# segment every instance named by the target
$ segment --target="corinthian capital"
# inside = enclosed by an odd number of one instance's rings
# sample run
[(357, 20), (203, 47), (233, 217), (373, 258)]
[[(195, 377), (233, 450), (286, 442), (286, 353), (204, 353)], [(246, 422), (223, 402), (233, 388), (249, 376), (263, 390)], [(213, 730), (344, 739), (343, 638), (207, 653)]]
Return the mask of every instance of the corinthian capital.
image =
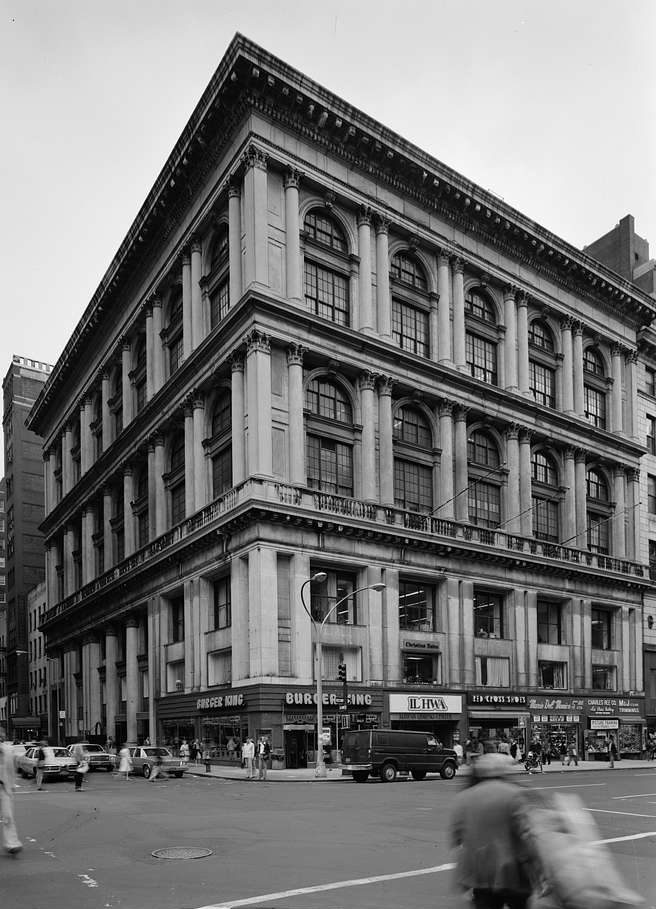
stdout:
[(359, 375), (358, 383), (361, 391), (374, 391), (376, 380), (376, 374), (370, 371), (365, 371)]
[(268, 337), (264, 332), (254, 329), (246, 336), (247, 355), (257, 351), (266, 353), (270, 353), (270, 342)]
[(298, 189), (301, 181), (301, 172), (294, 168), (290, 167), (285, 171), (284, 180), (284, 189), (293, 188)]
[(242, 162), (246, 168), (257, 167), (263, 170), (267, 170), (268, 156), (264, 151), (254, 144), (251, 144), (246, 150), (242, 158)]
[(298, 344), (292, 344), (287, 349), (287, 360), (288, 366), (296, 365), (301, 367), (303, 364), (304, 349), (302, 345)]

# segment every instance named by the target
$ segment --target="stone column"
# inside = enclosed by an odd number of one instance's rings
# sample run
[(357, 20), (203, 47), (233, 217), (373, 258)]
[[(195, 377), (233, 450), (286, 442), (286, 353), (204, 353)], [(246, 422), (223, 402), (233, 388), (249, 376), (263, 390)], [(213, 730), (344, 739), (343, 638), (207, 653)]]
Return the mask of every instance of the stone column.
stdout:
[(526, 590), (527, 657), (527, 680), (529, 688), (536, 689), (538, 682), (538, 670), (537, 621), (537, 590)]
[(300, 237), (299, 206), (299, 191), (300, 175), (299, 171), (293, 168), (287, 168), (284, 181), (285, 203), (285, 243), (286, 283), (288, 299), (301, 303), (302, 295)]
[(562, 408), (564, 412), (570, 414), (574, 412), (573, 346), (572, 337), (573, 320), (568, 317), (561, 320), (560, 324), (561, 330), (563, 360), (562, 371)]
[(161, 337), (162, 327), (162, 304), (160, 299), (156, 294), (151, 298), (152, 316), (153, 342), (153, 394), (156, 394), (162, 387), (164, 383), (164, 350)]
[(90, 427), (91, 422), (92, 402), (90, 397), (85, 396), (80, 402), (79, 407), (80, 431), (80, 474), (81, 478), (90, 468), (93, 460), (92, 447), (93, 439)]
[(441, 453), (440, 466), (439, 500), (440, 504), (437, 513), (438, 517), (448, 520), (454, 520), (454, 494), (453, 453), (454, 440), (453, 417), (454, 404), (447, 400), (442, 400), (439, 405), (439, 422)]
[(641, 515), (640, 502), (641, 498), (640, 489), (640, 471), (637, 469), (630, 469), (628, 473), (631, 506), (631, 517), (629, 522), (630, 538), (630, 544), (631, 550), (630, 555), (631, 559), (637, 562), (642, 562), (641, 549), (640, 519)]
[(49, 464), (50, 486), (50, 510), (53, 510), (58, 503), (57, 492), (57, 485), (55, 479), (55, 472), (57, 468), (57, 457), (56, 452), (52, 447), (49, 451)]
[(577, 540), (576, 544), (578, 548), (587, 550), (587, 501), (586, 468), (586, 452), (581, 449), (576, 449), (575, 454), (576, 501), (576, 526)]
[(205, 433), (205, 402), (202, 394), (198, 391), (193, 398), (193, 427), (194, 449), (193, 459), (194, 479), (194, 491), (195, 511), (202, 508), (208, 503), (207, 478), (208, 480), (205, 452), (203, 444)]
[(288, 380), (288, 442), (289, 480), (291, 484), (305, 485), (306, 480), (305, 469), (305, 450), (303, 404), (303, 349), (301, 345), (295, 344), (287, 348)]
[(393, 380), (386, 376), (379, 376), (378, 384), (379, 428), (379, 447), (380, 500), (383, 505), (394, 506), (393, 428), (392, 407), (392, 398)]
[(429, 316), (429, 358), (437, 363), (439, 359), (439, 299), (437, 294), (433, 292), (429, 292), (429, 303), (430, 307)]
[(155, 507), (154, 511), (155, 515), (155, 536), (159, 537), (165, 532), (167, 525), (166, 491), (163, 477), (165, 468), (164, 463), (165, 446), (163, 437), (159, 435), (155, 435), (154, 440), (154, 489)]
[(631, 438), (635, 439), (639, 438), (638, 431), (639, 433), (637, 410), (638, 391), (637, 378), (637, 371), (638, 351), (628, 351), (626, 354), (626, 419), (627, 423), (626, 432)]
[(75, 535), (73, 525), (67, 525), (65, 529), (63, 543), (64, 590), (64, 598), (75, 592), (75, 580), (73, 554), (75, 550)]
[(48, 597), (47, 601), (50, 608), (59, 600), (58, 593), (57, 575), (58, 549), (55, 541), (49, 541), (47, 545), (47, 591)]
[(193, 598), (195, 584), (194, 580), (191, 579), (184, 582), (184, 691), (188, 692), (193, 690), (195, 669), (194, 652), (193, 644), (195, 633), (194, 621)]
[(155, 341), (153, 327), (153, 315), (151, 302), (147, 301), (144, 308), (145, 316), (146, 365), (146, 397), (147, 401), (151, 400), (155, 392), (154, 379), (154, 347)]
[(125, 465), (123, 469), (123, 512), (124, 534), (124, 554), (126, 558), (134, 553), (136, 549), (136, 538), (135, 517), (133, 512), (132, 503), (135, 497), (134, 492), (134, 471), (132, 465)]
[(520, 518), (520, 533), (525, 536), (532, 536), (533, 532), (532, 486), (531, 443), (532, 433), (528, 430), (522, 429), (519, 436), (520, 494), (519, 504)]
[(190, 278), (191, 304), (191, 327), (192, 349), (197, 348), (203, 339), (203, 316), (201, 287), (200, 283), (202, 274), (202, 247), (201, 242), (198, 238), (194, 238), (191, 243)]
[(112, 532), (111, 521), (113, 514), (113, 501), (111, 489), (108, 487), (103, 487), (103, 547), (104, 571), (108, 571), (112, 568), (114, 563), (113, 556), (113, 536)]
[(468, 475), (467, 452), (467, 416), (468, 408), (456, 405), (455, 414), (455, 520), (461, 522), (468, 522)]
[(123, 428), (125, 429), (133, 418), (133, 404), (132, 383), (130, 378), (131, 366), (131, 342), (127, 339), (123, 339), (122, 344), (122, 398)]
[(462, 259), (456, 257), (452, 260), (453, 272), (453, 338), (455, 366), (461, 371), (466, 371), (466, 344), (465, 321), (464, 278), (464, 264)]
[(95, 511), (92, 505), (87, 504), (83, 507), (81, 529), (82, 567), (82, 585), (89, 583), (95, 576), (94, 552), (93, 541)]
[(518, 391), (517, 376), (517, 312), (515, 306), (515, 287), (509, 286), (504, 289), (504, 305), (505, 335), (504, 343), (505, 351), (505, 382), (504, 386), (506, 390)]
[(148, 522), (149, 526), (148, 539), (152, 540), (157, 536), (156, 523), (156, 490), (155, 475), (156, 471), (155, 458), (155, 450), (154, 437), (150, 437), (148, 441), (148, 468)]
[(242, 295), (242, 264), (241, 237), (242, 233), (241, 222), (241, 194), (239, 184), (231, 183), (228, 189), (228, 218), (229, 222), (228, 235), (229, 269), (229, 301), (230, 307), (234, 307)]
[(506, 444), (508, 471), (507, 480), (507, 493), (505, 505), (506, 518), (504, 525), (508, 533), (515, 534), (521, 533), (521, 523), (519, 513), (521, 509), (520, 504), (520, 465), (519, 442), (519, 426), (511, 425), (506, 430)]
[(582, 323), (578, 322), (574, 328), (573, 351), (573, 401), (574, 411), (577, 416), (584, 418), (585, 407), (584, 400), (583, 358), (583, 328)]
[(194, 476), (194, 434), (193, 411), (193, 398), (189, 396), (185, 399), (184, 409), (185, 469), (185, 516), (188, 517), (194, 513), (195, 509)]
[(573, 448), (566, 448), (564, 452), (565, 496), (564, 524), (563, 533), (563, 541), (564, 545), (574, 547), (576, 543), (577, 530), (576, 525), (576, 491), (575, 460), (574, 462), (575, 453)]
[(364, 333), (373, 334), (372, 289), (371, 244), (371, 210), (362, 206), (357, 220), (358, 230), (358, 251), (360, 259), (359, 278), (359, 323), (358, 328)]
[(369, 372), (365, 372), (359, 376), (359, 386), (361, 402), (362, 424), (362, 454), (361, 458), (362, 470), (361, 487), (363, 499), (368, 502), (376, 502), (375, 442), (374, 405), (375, 374)]
[(139, 678), (137, 657), (138, 653), (138, 622), (136, 618), (128, 618), (125, 630), (126, 635), (125, 656), (126, 680), (126, 709), (127, 741), (137, 741), (137, 712), (139, 700)]
[(245, 169), (244, 183), (245, 251), (245, 288), (255, 282), (268, 287), (268, 216), (267, 155), (255, 145), (250, 145), (243, 158)]
[(185, 247), (182, 253), (181, 260), (181, 272), (183, 315), (183, 360), (187, 359), (191, 353), (193, 348), (192, 343), (192, 314), (191, 291), (191, 259), (189, 247)]
[(232, 467), (233, 485), (238, 486), (245, 478), (245, 406), (244, 383), (244, 355), (238, 351), (233, 353), (230, 357), (232, 379), (231, 384), (232, 441)]
[(253, 329), (247, 337), (247, 389), (248, 411), (248, 475), (270, 477), (272, 473), (271, 370), (271, 356), (269, 338), (262, 332)]
[(112, 432), (112, 420), (109, 406), (110, 394), (110, 376), (108, 370), (103, 370), (101, 374), (101, 411), (102, 433), (102, 450), (106, 451), (113, 441)]
[(446, 583), (446, 587), (448, 634), (447, 638), (448, 658), (448, 684), (458, 686), (462, 685), (463, 661), (462, 647), (463, 641), (462, 624), (463, 606), (461, 602), (461, 585), (457, 578), (448, 577)]
[(93, 734), (97, 723), (101, 723), (101, 697), (100, 682), (98, 671), (100, 660), (100, 650), (99, 643), (94, 636), (88, 636), (83, 639), (82, 650), (82, 681), (83, 703), (83, 716), (84, 728)]
[(623, 466), (616, 465), (613, 470), (613, 482), (615, 506), (611, 523), (612, 525), (612, 555), (617, 558), (622, 559), (626, 558), (626, 547), (625, 524), (626, 515), (625, 500), (625, 474)]
[(247, 637), (249, 644), (250, 670), (251, 677), (274, 677), (279, 674), (278, 663), (278, 618), (277, 599), (270, 594), (278, 588), (276, 551), (270, 548), (258, 546), (249, 550), (248, 563), (248, 630)]
[(73, 440), (73, 429), (69, 422), (65, 427), (63, 438), (62, 451), (62, 471), (63, 491), (64, 495), (71, 491), (73, 487), (73, 460), (72, 456)]
[(517, 331), (518, 353), (518, 381), (520, 394), (530, 397), (529, 360), (528, 329), (528, 299), (527, 295), (522, 293), (517, 298)]
[(439, 334), (438, 347), (439, 363), (451, 364), (452, 360), (451, 343), (450, 289), (450, 274), (449, 253), (444, 250), (438, 254), (438, 292), (439, 296), (438, 317), (438, 330)]
[(165, 653), (165, 646), (161, 639), (160, 628), (160, 600), (159, 596), (149, 597), (147, 609), (147, 626), (148, 630), (147, 645), (148, 671), (149, 699), (148, 705), (149, 721), (149, 732), (152, 744), (158, 744), (158, 737), (156, 718), (156, 706), (158, 702), (158, 696), (161, 689), (160, 666), (160, 653)]
[(118, 681), (116, 663), (118, 656), (118, 647), (117, 632), (115, 626), (108, 626), (105, 630), (105, 679), (106, 701), (106, 725), (107, 735), (115, 738), (116, 716), (118, 712)]
[[(389, 220), (379, 214), (375, 219), (376, 242), (376, 284), (377, 318), (378, 334), (384, 338), (391, 338), (391, 306), (389, 272), (389, 245), (388, 240)], [(436, 357), (434, 348), (431, 356)]]
[(610, 420), (610, 431), (619, 435), (622, 431), (622, 349), (618, 343), (611, 346), (611, 372), (612, 378), (611, 397)]

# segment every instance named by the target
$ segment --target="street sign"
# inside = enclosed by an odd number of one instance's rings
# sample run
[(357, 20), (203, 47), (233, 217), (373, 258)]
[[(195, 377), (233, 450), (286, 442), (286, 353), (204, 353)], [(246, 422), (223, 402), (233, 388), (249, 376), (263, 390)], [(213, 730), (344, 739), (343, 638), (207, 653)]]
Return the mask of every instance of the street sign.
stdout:
[(330, 745), (332, 740), (331, 735), (331, 727), (323, 727), (322, 732), (322, 743), (326, 745)]
[(60, 710), (59, 713), (59, 719), (62, 720), (66, 719), (66, 711), (64, 710)]

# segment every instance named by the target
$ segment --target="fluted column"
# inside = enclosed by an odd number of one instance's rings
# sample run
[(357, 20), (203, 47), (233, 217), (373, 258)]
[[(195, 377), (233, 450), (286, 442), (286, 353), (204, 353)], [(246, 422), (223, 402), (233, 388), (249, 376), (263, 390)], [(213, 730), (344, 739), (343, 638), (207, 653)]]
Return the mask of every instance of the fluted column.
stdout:
[(299, 171), (290, 167), (286, 172), (284, 181), (285, 203), (285, 239), (286, 283), (288, 299), (301, 302), (301, 262), (299, 208), (299, 191), (300, 175)]
[(133, 409), (132, 404), (133, 400), (132, 389), (132, 383), (130, 378), (131, 366), (131, 342), (127, 339), (122, 340), (122, 385), (121, 383), (122, 393), (123, 429), (125, 429), (131, 421), (133, 417)]
[(504, 289), (504, 310), (505, 332), (504, 346), (505, 350), (505, 379), (504, 386), (506, 390), (517, 391), (518, 387), (517, 380), (517, 313), (515, 305), (515, 288), (510, 286)]
[(194, 436), (193, 413), (193, 399), (189, 396), (184, 403), (184, 431), (185, 467), (184, 471), (185, 475), (185, 516), (188, 517), (194, 512), (195, 508), (194, 477)]
[(455, 516), (457, 521), (464, 522), (468, 521), (468, 474), (467, 451), (467, 417), (468, 407), (456, 406), (455, 411)]
[(241, 216), (241, 194), (239, 185), (235, 182), (230, 184), (228, 190), (228, 242), (229, 264), (229, 299), (230, 307), (236, 305), (242, 294), (242, 256), (241, 245), (242, 241)]
[(116, 716), (118, 712), (118, 679), (116, 665), (118, 654), (117, 630), (112, 626), (105, 629), (105, 663), (106, 727), (107, 735), (115, 739)]
[(454, 520), (454, 486), (453, 463), (454, 432), (453, 425), (453, 403), (444, 399), (439, 405), (439, 422), (441, 451), (440, 468), (439, 506), (436, 516), (449, 520)]
[(243, 208), (245, 221), (244, 227), (245, 237), (245, 288), (255, 282), (268, 287), (268, 220), (267, 155), (255, 145), (250, 145), (243, 158), (245, 168), (244, 185), (244, 204)]
[(527, 295), (522, 293), (516, 298), (517, 310), (517, 333), (518, 355), (518, 382), (520, 395), (530, 396), (529, 359), (528, 330), (528, 300)]
[(566, 448), (564, 452), (565, 496), (564, 523), (562, 538), (564, 545), (569, 546), (575, 546), (577, 533), (576, 526), (576, 487), (575, 464), (575, 453), (573, 448)]
[(147, 402), (151, 400), (155, 392), (154, 379), (154, 342), (153, 319), (152, 306), (149, 300), (145, 305), (144, 309), (145, 315), (145, 331), (146, 353), (146, 396)]
[(153, 372), (152, 376), (153, 386), (153, 394), (156, 394), (162, 387), (164, 383), (164, 349), (161, 336), (162, 328), (162, 304), (159, 297), (156, 295), (151, 298), (152, 316), (153, 344)]
[(577, 547), (581, 549), (587, 549), (587, 501), (586, 468), (586, 452), (578, 448), (575, 452), (576, 503), (576, 519)]
[(190, 284), (191, 306), (191, 349), (197, 348), (203, 339), (203, 322), (202, 295), (200, 282), (202, 273), (202, 246), (199, 238), (194, 238), (191, 243), (190, 252)]
[(379, 459), (380, 489), (380, 500), (383, 505), (394, 506), (394, 483), (392, 398), (393, 380), (386, 376), (380, 376), (378, 382), (379, 430), (379, 442), (380, 446)]
[(532, 433), (524, 429), (520, 431), (519, 439), (520, 493), (519, 505), (520, 517), (520, 532), (525, 536), (530, 536), (533, 532), (532, 493), (531, 441)]
[(166, 493), (164, 481), (165, 459), (165, 445), (163, 437), (159, 435), (155, 435), (154, 440), (154, 464), (155, 468), (154, 472), (155, 526), (155, 535), (158, 537), (164, 533), (166, 529), (167, 523)]
[(438, 315), (438, 330), (439, 334), (438, 349), (439, 362), (449, 364), (452, 360), (450, 298), (450, 273), (449, 254), (445, 251), (441, 251), (438, 257), (438, 292), (439, 296)]
[(359, 329), (370, 335), (373, 331), (372, 293), (371, 242), (371, 214), (368, 208), (362, 207), (357, 219), (358, 231), (358, 251), (360, 259), (359, 278)]
[(244, 355), (240, 352), (235, 352), (230, 356), (231, 370), (231, 402), (232, 424), (232, 468), (233, 484), (237, 487), (245, 478), (245, 433), (244, 429), (245, 421), (244, 368)]
[(138, 645), (138, 621), (132, 618), (127, 620), (126, 627), (125, 665), (126, 671), (126, 713), (127, 741), (137, 741), (137, 711), (139, 698), (138, 685), (139, 676), (137, 655)]
[(630, 558), (637, 562), (642, 562), (641, 543), (641, 515), (640, 502), (641, 498), (640, 489), (640, 470), (636, 469), (630, 469), (628, 475), (631, 509), (629, 528), (631, 536), (632, 551), (630, 553)]
[(81, 533), (82, 565), (82, 585), (89, 583), (95, 577), (95, 563), (94, 556), (93, 537), (95, 520), (95, 511), (92, 506), (86, 505), (82, 510)]
[(101, 412), (102, 434), (102, 450), (106, 451), (113, 441), (112, 432), (112, 419), (109, 405), (110, 395), (110, 376), (108, 370), (103, 370), (101, 374)]
[(103, 489), (103, 516), (102, 520), (103, 532), (103, 549), (104, 571), (108, 571), (112, 568), (114, 563), (113, 556), (113, 538), (111, 522), (113, 514), (113, 502), (111, 489), (108, 486)]
[(194, 492), (195, 510), (202, 508), (208, 503), (207, 482), (207, 471), (205, 453), (203, 442), (205, 434), (205, 401), (201, 393), (195, 393), (193, 400), (193, 407), (194, 467)]
[(573, 401), (574, 411), (577, 416), (583, 418), (585, 410), (584, 397), (583, 356), (583, 327), (580, 322), (575, 324), (573, 342)]
[(293, 344), (287, 350), (288, 378), (288, 445), (289, 479), (292, 484), (304, 485), (306, 481), (305, 470), (305, 451), (303, 405), (303, 349), (301, 345)]
[(123, 469), (123, 513), (124, 535), (124, 554), (126, 558), (134, 553), (136, 548), (135, 518), (133, 512), (132, 503), (134, 500), (134, 471), (132, 465), (126, 465)]
[(378, 333), (382, 338), (391, 338), (391, 306), (389, 272), (389, 240), (388, 236), (389, 220), (378, 214), (375, 221), (376, 241), (376, 285), (377, 319)]
[(462, 371), (466, 371), (465, 311), (464, 290), (464, 264), (462, 259), (456, 257), (452, 260), (453, 266), (453, 337), (455, 366)]
[(505, 505), (506, 519), (503, 524), (509, 534), (517, 534), (521, 533), (520, 510), (520, 465), (519, 442), (519, 429), (515, 424), (506, 428), (506, 454), (508, 470), (507, 479), (507, 493)]
[(562, 368), (562, 408), (564, 412), (569, 414), (574, 412), (574, 391), (573, 364), (572, 319), (568, 317), (560, 321), (563, 359)]
[(362, 420), (362, 454), (361, 458), (362, 470), (361, 486), (362, 496), (368, 502), (376, 502), (375, 441), (374, 412), (374, 399), (375, 375), (370, 372), (364, 372), (359, 379)]
[(612, 519), (612, 553), (615, 558), (626, 558), (625, 518), (626, 520), (625, 495), (625, 474), (623, 466), (617, 465), (613, 471), (613, 481), (615, 508)]
[(253, 476), (271, 476), (272, 471), (271, 370), (271, 355), (269, 338), (263, 333), (253, 329), (247, 337), (247, 390), (248, 412), (248, 475)]

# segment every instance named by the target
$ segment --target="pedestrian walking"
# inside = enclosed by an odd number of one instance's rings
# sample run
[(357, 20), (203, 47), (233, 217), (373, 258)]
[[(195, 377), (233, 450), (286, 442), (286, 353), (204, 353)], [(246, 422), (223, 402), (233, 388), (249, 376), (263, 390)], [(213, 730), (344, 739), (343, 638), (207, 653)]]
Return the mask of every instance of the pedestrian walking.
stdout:
[(567, 766), (570, 766), (573, 760), (576, 766), (578, 766), (578, 757), (576, 745), (573, 741), (567, 747)]
[(266, 780), (268, 763), (271, 749), (267, 737), (265, 736), (259, 739), (257, 751), (258, 777), (259, 780)]
[(501, 909), (504, 905), (512, 909), (525, 909), (532, 889), (525, 867), (519, 824), (523, 809), (525, 796), (520, 786), (505, 779), (513, 763), (509, 755), (488, 753), (477, 758), (473, 765), (468, 787), (457, 795), (451, 825), (451, 846), (458, 848), (455, 876), (458, 887), (465, 891), (472, 891), (473, 906), (477, 909)]
[(36, 758), (37, 762), (35, 772), (36, 789), (41, 791), (44, 777), (44, 767), (49, 763), (54, 764), (54, 752), (46, 739), (42, 739), (39, 743), (39, 747), (36, 754)]
[(463, 764), (464, 758), (464, 753), (463, 746), (458, 742), (453, 743), (453, 749), (456, 753), (457, 761), (459, 766)]
[(607, 741), (607, 748), (609, 764), (609, 769), (613, 769), (615, 761), (617, 757), (617, 749), (615, 743), (614, 737), (611, 733)]
[(15, 822), (14, 811), (15, 765), (13, 747), (6, 740), (6, 732), (4, 727), (0, 727), (0, 826), (2, 827), (4, 847), (9, 854), (16, 854), (22, 850), (22, 844), (18, 838)]
[(181, 759), (185, 764), (188, 763), (190, 754), (190, 748), (185, 738), (183, 740), (179, 750), (179, 755)]
[(72, 754), (77, 763), (76, 769), (74, 772), (74, 787), (75, 791), (82, 791), (82, 784), (86, 774), (89, 769), (88, 754), (82, 742), (78, 741), (73, 747)]
[(558, 750), (561, 762), (561, 766), (565, 766), (565, 760), (567, 756), (568, 751), (567, 750), (567, 746), (564, 740), (561, 740)]
[(242, 757), (246, 771), (246, 779), (250, 780), (255, 778), (254, 771), (254, 767), (255, 745), (251, 737), (247, 737), (246, 741), (243, 745), (242, 750)]
[(151, 773), (149, 780), (150, 782), (154, 782), (162, 774), (162, 770), (163, 762), (161, 753), (160, 748), (156, 749), (155, 762), (152, 768)]
[(195, 738), (189, 745), (189, 759), (192, 763), (196, 763), (197, 750), (197, 746)]
[(125, 781), (129, 781), (129, 774), (133, 768), (130, 752), (126, 742), (119, 752), (119, 764), (118, 773)]

